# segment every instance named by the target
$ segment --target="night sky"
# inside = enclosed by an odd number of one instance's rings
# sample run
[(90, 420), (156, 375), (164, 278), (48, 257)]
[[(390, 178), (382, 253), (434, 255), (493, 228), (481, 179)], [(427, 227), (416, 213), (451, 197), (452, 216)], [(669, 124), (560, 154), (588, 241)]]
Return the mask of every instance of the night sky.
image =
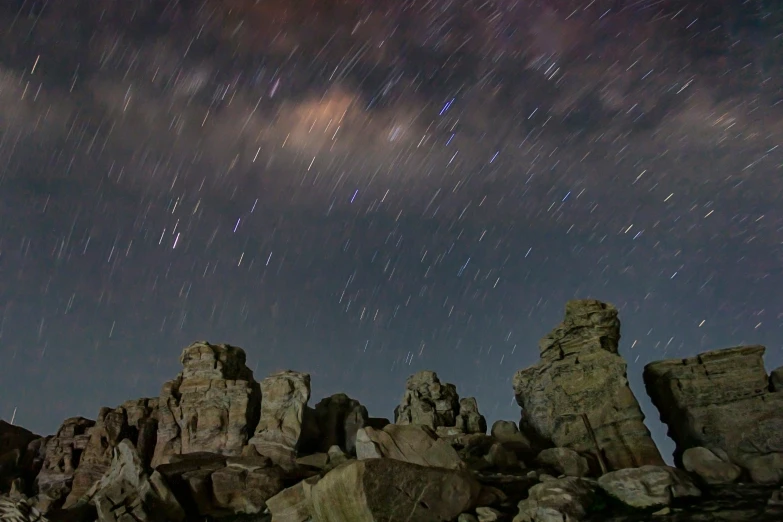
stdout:
[(375, 416), (391, 417), (410, 373), (429, 368), (456, 385), (461, 396), (476, 396), (488, 421), (520, 418), (510, 382), (515, 371), (538, 361), (537, 341), (562, 319), (566, 299), (592, 297), (618, 306), (630, 379), (663, 452), (673, 449), (640, 381), (644, 363), (744, 343), (765, 344), (768, 370), (783, 364), (783, 147), (783, 7), (773, 0), (541, 0), (8, 0), (0, 12), (0, 416), (45, 435), (71, 415), (95, 418), (100, 407), (158, 392), (180, 370), (179, 353), (195, 339), (244, 347), (257, 380), (281, 368), (312, 374), (312, 403), (339, 391), (361, 400)]

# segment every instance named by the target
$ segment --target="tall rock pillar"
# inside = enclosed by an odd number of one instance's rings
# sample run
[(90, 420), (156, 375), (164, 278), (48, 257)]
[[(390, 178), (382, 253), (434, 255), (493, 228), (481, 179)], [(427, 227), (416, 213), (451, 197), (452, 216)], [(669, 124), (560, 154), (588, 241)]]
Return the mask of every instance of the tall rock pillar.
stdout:
[(581, 415), (586, 415), (600, 449), (610, 470), (649, 465), (665, 465), (661, 455), (644, 423), (644, 416), (634, 395), (628, 385), (625, 362), (618, 352), (620, 324), (616, 307), (595, 300), (575, 300), (567, 302), (564, 320), (539, 342), (541, 360), (535, 366), (518, 371), (514, 376), (513, 384), (517, 402), (522, 408), (522, 425), (535, 431), (538, 436), (559, 447), (565, 447), (581, 452), (594, 453), (596, 448)]

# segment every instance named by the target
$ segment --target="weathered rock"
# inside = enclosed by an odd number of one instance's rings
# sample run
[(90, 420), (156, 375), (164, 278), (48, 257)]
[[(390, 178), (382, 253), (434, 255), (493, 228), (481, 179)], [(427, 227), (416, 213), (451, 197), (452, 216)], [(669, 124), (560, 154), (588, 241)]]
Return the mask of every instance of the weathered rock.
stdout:
[(40, 511), (30, 504), (28, 500), (24, 498), (18, 499), (13, 499), (6, 497), (0, 497), (0, 522), (47, 522), (47, 520)]
[(594, 501), (595, 486), (592, 482), (585, 479), (573, 477), (567, 477), (539, 483), (530, 488), (528, 498), (519, 502), (518, 507), (519, 511), (512, 522), (577, 522), (583, 518)]
[(274, 522), (308, 522), (312, 520), (313, 507), (311, 500), (311, 492), (313, 487), (318, 481), (320, 477), (311, 477), (300, 482), (280, 492), (266, 501), (268, 509), (272, 514)]
[(180, 360), (184, 367), (176, 379), (164, 385), (159, 399), (157, 441), (152, 462), (154, 467), (170, 461), (172, 455), (204, 451), (233, 455), (239, 455), (256, 426), (259, 418), (260, 392), (251, 370), (245, 365), (246, 357), (243, 349), (224, 344), (214, 345), (205, 342), (198, 342), (184, 348)]
[(741, 474), (741, 468), (733, 463), (724, 461), (707, 448), (699, 447), (694, 447), (686, 450), (683, 454), (682, 459), (683, 467), (688, 471), (696, 474), (708, 484), (728, 484), (737, 480)]
[(410, 376), (406, 382), (406, 390), (401, 404), (395, 408), (395, 424), (405, 425), (410, 424), (426, 426), (434, 430), (441, 426), (454, 427), (456, 423), (456, 418), (459, 413), (460, 407), (459, 399), (455, 385), (447, 383), (441, 383), (436, 373), (431, 371), (421, 371)]
[(517, 372), (513, 380), (517, 401), (522, 407), (523, 423), (533, 428), (539, 436), (552, 442), (554, 446), (570, 448), (581, 453), (595, 452), (595, 448), (581, 415), (586, 414), (610, 470), (645, 465), (663, 465), (663, 460), (644, 422), (644, 416), (634, 395), (628, 385), (625, 362), (618, 354), (620, 327), (617, 311), (613, 306), (593, 300), (576, 300), (567, 302), (564, 321), (540, 341), (541, 360), (537, 365)]
[(490, 507), (482, 506), (475, 509), (477, 516), (478, 522), (496, 522), (502, 518), (502, 513), (499, 511)]
[(554, 469), (562, 475), (577, 477), (583, 477), (587, 475), (589, 471), (589, 465), (587, 459), (571, 449), (565, 448), (550, 448), (541, 451), (536, 458), (536, 462), (540, 465)]
[[(764, 367), (763, 356), (765, 349), (761, 346), (745, 346), (703, 353), (692, 358), (660, 361), (645, 365), (644, 379), (649, 395), (659, 411), (663, 422), (667, 424), (669, 434), (676, 443), (675, 462), (681, 462), (683, 452), (689, 448), (701, 446), (725, 451), (733, 463), (749, 470), (754, 467), (758, 478), (761, 466), (776, 466), (783, 458), (783, 394), (769, 391), (769, 380)], [(783, 475), (783, 468), (774, 467), (762, 473), (768, 476)]]
[(755, 483), (769, 485), (777, 484), (783, 481), (783, 453), (777, 452), (750, 457), (744, 460), (744, 464), (749, 473), (751, 478)]
[(80, 417), (68, 418), (62, 425), (55, 436), (47, 441), (44, 460), (41, 470), (36, 478), (36, 488), (39, 493), (48, 496), (52, 501), (50, 507), (54, 509), (60, 507), (70, 492), (75, 471), (79, 464), (83, 453), (87, 446), (90, 436), (89, 430), (95, 425), (94, 421)]
[(246, 458), (234, 457), (228, 459), (228, 466), (222, 469), (214, 471), (210, 476), (212, 509), (208, 514), (214, 516), (232, 514), (257, 514), (266, 508), (266, 500), (277, 494), (284, 489), (284, 473), (282, 469), (276, 466), (260, 466), (249, 463)]
[(96, 506), (99, 522), (157, 521), (162, 520), (176, 522), (185, 519), (185, 513), (161, 474), (156, 471), (149, 476), (133, 444), (127, 440), (122, 440), (113, 450), (113, 456), (110, 469), (85, 495), (79, 503), (88, 501)]
[(486, 434), (487, 426), (484, 416), (479, 413), (478, 406), (476, 399), (472, 397), (460, 399), (459, 415), (456, 417), (455, 426), (464, 433), (471, 434), (475, 433)]
[(262, 399), (260, 419), (254, 436), (250, 439), (249, 444), (253, 445), (259, 453), (270, 458), (274, 462), (285, 467), (293, 467), (301, 434), (305, 408), (310, 396), (310, 374), (288, 371), (282, 371), (269, 376), (262, 381), (261, 386)]
[(518, 459), (515, 453), (499, 443), (495, 443), (490, 448), (488, 452), (484, 457), (490, 467), (501, 470), (519, 470), (523, 468)]
[(433, 431), (425, 426), (417, 425), (401, 425), (391, 424), (382, 430), (375, 430), (369, 427), (363, 428), (357, 432), (356, 451), (358, 459), (386, 458), (424, 466), (452, 469), (464, 469), (465, 466), (455, 449), (446, 441), (437, 437)]
[(112, 459), (113, 450), (123, 439), (127, 439), (136, 447), (143, 464), (149, 465), (155, 440), (149, 441), (150, 432), (155, 435), (156, 429), (157, 399), (141, 399), (129, 401), (114, 409), (102, 408), (94, 425), (89, 431), (89, 438), (74, 475), (71, 491), (66, 499), (63, 507), (67, 509), (78, 501), (109, 469)]
[[(517, 424), (511, 421), (499, 420), (492, 424), (491, 432), (491, 436), (505, 447), (513, 451), (519, 456), (523, 458), (533, 458), (538, 452), (531, 441), (519, 430)], [(537, 448), (539, 451), (545, 448)]]
[(316, 453), (297, 458), (295, 462), (299, 466), (311, 467), (318, 469), (325, 469), (329, 462), (329, 455), (326, 453)]
[(319, 446), (317, 450), (323, 452), (327, 451), (330, 446), (337, 445), (348, 454), (355, 454), (356, 431), (367, 425), (369, 416), (366, 408), (357, 401), (341, 393), (321, 400), (315, 407), (315, 416), (320, 434)]
[(770, 391), (775, 392), (783, 392), (783, 366), (775, 369), (770, 373), (769, 381), (770, 385)]
[(14, 450), (18, 450), (23, 454), (26, 450), (27, 446), (34, 440), (42, 438), (30, 431), (19, 426), (13, 425), (3, 420), (0, 420), (0, 456), (6, 453)]
[(479, 522), (477, 517), (475, 515), (468, 513), (461, 513), (457, 519), (457, 522)]
[(610, 472), (601, 476), (598, 480), (599, 486), (610, 495), (629, 506), (636, 508), (647, 508), (669, 505), (675, 498), (696, 497), (701, 496), (701, 492), (686, 473), (678, 469), (666, 466), (645, 466), (637, 468), (628, 468)]
[(405, 520), (411, 522), (438, 522), (455, 519), (459, 514), (472, 508), (480, 490), (478, 482), (467, 472), (420, 466), (391, 459), (369, 459), (349, 462), (331, 471), (312, 487), (311, 496), (313, 518), (321, 522), (373, 522), (379, 520)]

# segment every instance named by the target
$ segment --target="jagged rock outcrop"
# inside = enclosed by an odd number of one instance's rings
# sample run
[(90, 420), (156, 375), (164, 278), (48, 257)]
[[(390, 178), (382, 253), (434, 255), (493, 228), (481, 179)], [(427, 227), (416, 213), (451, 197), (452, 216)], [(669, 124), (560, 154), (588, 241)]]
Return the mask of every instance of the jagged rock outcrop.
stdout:
[(339, 393), (323, 399), (315, 405), (314, 414), (320, 436), (317, 451), (326, 452), (332, 446), (337, 445), (348, 454), (355, 454), (356, 433), (360, 429), (368, 425), (369, 417), (368, 411), (359, 401), (352, 399), (345, 394)]
[(99, 522), (165, 521), (176, 522), (184, 520), (185, 516), (184, 511), (161, 474), (156, 471), (149, 475), (133, 444), (127, 438), (112, 449), (113, 457), (109, 470), (84, 496), (78, 503), (90, 503), (95, 506)]
[(260, 388), (246, 364), (246, 353), (240, 348), (224, 344), (214, 345), (204, 342), (197, 342), (183, 349), (180, 360), (184, 367), (176, 379), (164, 384), (158, 403), (158, 421), (157, 440), (152, 463), (153, 467), (168, 462), (173, 455), (207, 451), (229, 455), (239, 455), (258, 423), (260, 404)]
[(0, 522), (47, 522), (47, 520), (40, 511), (26, 499), (13, 499), (6, 497), (0, 497)]
[(764, 346), (744, 346), (707, 352), (694, 357), (649, 363), (644, 369), (644, 381), (649, 395), (660, 413), (661, 419), (669, 427), (669, 434), (676, 444), (675, 461), (680, 463), (685, 449), (701, 446), (714, 451), (719, 450), (725, 452), (731, 461), (747, 470), (754, 481), (761, 483), (776, 483), (783, 479), (783, 394), (770, 391), (770, 383), (763, 362)]
[(154, 451), (157, 428), (157, 399), (144, 399), (127, 401), (115, 409), (102, 408), (94, 425), (89, 431), (89, 438), (73, 477), (72, 487), (63, 507), (68, 508), (73, 505), (110, 469), (113, 451), (123, 439), (127, 439), (134, 445), (144, 465), (149, 465)]
[(66, 419), (55, 436), (47, 441), (44, 461), (41, 469), (36, 478), (36, 488), (39, 494), (47, 496), (51, 501), (44, 511), (60, 507), (70, 492), (75, 471), (79, 464), (83, 453), (86, 448), (90, 438), (90, 430), (95, 425), (94, 421), (80, 417)]
[(282, 371), (269, 376), (262, 381), (261, 386), (262, 399), (260, 419), (255, 434), (249, 442), (260, 454), (268, 457), (274, 462), (285, 467), (291, 467), (295, 460), (302, 430), (305, 409), (310, 396), (310, 374), (291, 371)]
[(581, 414), (586, 415), (609, 469), (618, 469), (648, 465), (663, 465), (663, 460), (644, 422), (644, 416), (634, 395), (628, 385), (625, 362), (619, 354), (620, 324), (617, 311), (613, 306), (594, 300), (576, 300), (567, 302), (564, 321), (539, 342), (541, 360), (537, 365), (517, 372), (512, 381), (517, 401), (522, 407), (523, 424), (532, 427), (539, 436), (556, 446), (569, 448), (579, 452), (595, 453), (595, 447)]

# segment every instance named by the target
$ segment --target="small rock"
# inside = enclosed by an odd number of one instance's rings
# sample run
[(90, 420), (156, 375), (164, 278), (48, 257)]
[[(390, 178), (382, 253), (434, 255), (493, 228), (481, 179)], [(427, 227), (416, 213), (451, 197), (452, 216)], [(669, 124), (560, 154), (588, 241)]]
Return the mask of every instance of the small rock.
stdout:
[(671, 513), (671, 509), (667, 506), (651, 514), (654, 516), (663, 516), (668, 515)]
[(595, 488), (592, 481), (586, 479), (573, 477), (567, 477), (537, 484), (530, 488), (528, 498), (518, 503), (519, 513), (514, 517), (513, 522), (573, 522), (583, 519), (593, 502)]
[(501, 519), (502, 514), (497, 510), (490, 507), (477, 507), (475, 511), (476, 511), (478, 522), (495, 522)]

